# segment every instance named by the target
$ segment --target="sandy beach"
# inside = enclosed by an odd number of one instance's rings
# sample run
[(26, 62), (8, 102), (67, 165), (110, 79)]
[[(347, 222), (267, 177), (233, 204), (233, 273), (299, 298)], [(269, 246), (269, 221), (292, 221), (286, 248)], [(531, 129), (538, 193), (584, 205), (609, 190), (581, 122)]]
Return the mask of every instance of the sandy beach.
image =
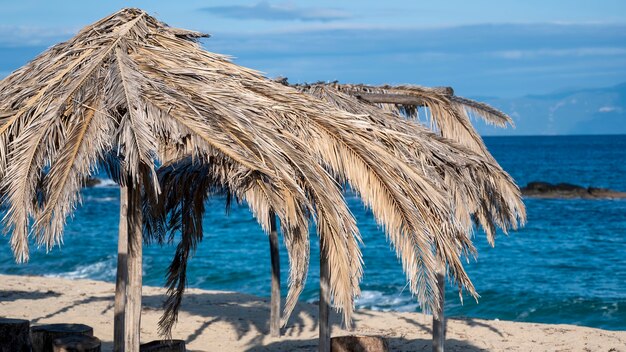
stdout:
[[(267, 299), (239, 293), (190, 289), (184, 299), (179, 321), (174, 330), (173, 338), (186, 340), (188, 351), (316, 351), (317, 323), (317, 305), (300, 303), (280, 339), (268, 337), (269, 304)], [(103, 351), (110, 351), (112, 347), (114, 284), (89, 280), (74, 280), (46, 277), (0, 275), (0, 316), (27, 319), (33, 324), (54, 323), (83, 323), (93, 327), (95, 335), (103, 341)], [(461, 318), (448, 319), (447, 351), (626, 351), (626, 331), (612, 331), (569, 325), (555, 325)], [(404, 313), (358, 310), (355, 316), (355, 334), (386, 336), (392, 351), (430, 351), (430, 316), (417, 313)], [(144, 343), (158, 338), (157, 326), (164, 289), (155, 287), (144, 287), (143, 294), (144, 301), (141, 336)], [(340, 325), (339, 315), (333, 317), (332, 336), (348, 334)]]

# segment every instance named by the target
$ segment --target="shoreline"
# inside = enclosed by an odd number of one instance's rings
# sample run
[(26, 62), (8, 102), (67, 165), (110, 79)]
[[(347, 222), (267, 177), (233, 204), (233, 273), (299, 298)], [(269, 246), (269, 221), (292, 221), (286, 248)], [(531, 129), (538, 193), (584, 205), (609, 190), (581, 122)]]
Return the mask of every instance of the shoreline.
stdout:
[[(235, 292), (193, 289), (188, 289), (183, 300), (178, 322), (173, 331), (173, 338), (187, 340), (187, 351), (314, 351), (317, 347), (317, 305), (303, 302), (298, 304), (280, 338), (269, 337), (269, 299)], [(103, 341), (103, 352), (112, 350), (114, 283), (82, 279), (73, 280), (53, 277), (8, 275), (0, 274), (0, 316), (30, 320), (31, 324), (56, 323), (83, 323), (93, 327), (95, 335)], [(446, 348), (450, 351), (567, 351), (574, 350), (603, 351), (626, 351), (626, 331), (617, 331), (562, 324), (531, 323), (465, 318), (449, 318), (447, 322), (447, 335)], [(339, 314), (331, 313), (332, 336), (355, 334), (385, 336), (392, 351), (430, 350), (431, 317), (422, 313), (388, 312), (359, 309), (354, 314), (354, 329), (350, 332), (342, 328)], [(165, 289), (158, 287), (143, 286), (142, 334), (142, 343), (158, 339), (157, 326)]]

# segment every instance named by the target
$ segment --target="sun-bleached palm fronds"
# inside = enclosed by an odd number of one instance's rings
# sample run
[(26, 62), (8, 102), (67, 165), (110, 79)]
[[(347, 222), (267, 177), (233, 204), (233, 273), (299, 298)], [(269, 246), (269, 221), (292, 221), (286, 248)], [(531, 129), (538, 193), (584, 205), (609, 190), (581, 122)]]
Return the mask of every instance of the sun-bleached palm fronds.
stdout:
[(351, 84), (334, 84), (335, 88), (351, 95), (358, 96), (363, 95), (363, 100), (367, 101), (367, 94), (379, 94), (384, 95), (391, 94), (403, 97), (407, 100), (415, 100), (418, 104), (413, 103), (407, 104), (398, 104), (387, 102), (376, 104), (381, 108), (390, 112), (412, 118), (418, 118), (418, 110), (420, 106), (427, 108), (426, 117), (430, 120), (431, 128), (440, 132), (442, 136), (451, 139), (485, 155), (489, 154), (482, 140), (471, 124), (470, 117), (482, 118), (487, 123), (502, 127), (513, 124), (511, 118), (504, 113), (486, 104), (461, 97), (455, 96), (451, 88), (431, 88), (411, 85), (397, 86), (382, 85), (378, 86)]
[[(295, 86), (300, 90), (326, 101), (343, 110), (357, 114), (364, 114), (377, 124), (397, 132), (398, 141), (389, 147), (406, 159), (413, 162), (416, 168), (430, 168), (442, 179), (450, 193), (455, 216), (465, 231), (459, 232), (454, 228), (449, 229), (451, 236), (456, 239), (456, 247), (438, 248), (440, 253), (453, 250), (452, 262), (443, 257), (459, 287), (466, 286), (470, 292), (474, 293), (471, 283), (465, 274), (461, 264), (456, 259), (461, 252), (470, 253), (474, 250), (471, 243), (472, 217), (484, 228), (489, 242), (493, 244), (496, 226), (504, 230), (517, 228), (518, 224), (525, 221), (525, 210), (519, 190), (508, 174), (504, 172), (491, 156), (486, 156), (468, 149), (448, 139), (439, 137), (417, 124), (406, 121), (393, 114), (395, 110), (390, 108), (384, 109), (357, 98), (358, 94), (351, 87), (335, 83)], [(446, 94), (446, 90), (435, 89), (433, 94)]]
[[(173, 242), (175, 232), (180, 232), (181, 237), (175, 256), (168, 273), (168, 299), (165, 305), (166, 310), (160, 322), (162, 332), (167, 334), (171, 331), (185, 287), (186, 263), (198, 240), (202, 239), (202, 224), (201, 220), (204, 210), (204, 201), (210, 194), (224, 194), (245, 201), (261, 225), (267, 232), (269, 209), (273, 209), (281, 221), (285, 238), (288, 245), (291, 267), (289, 296), (297, 298), (303, 287), (308, 267), (308, 214), (310, 210), (305, 207), (310, 204), (303, 194), (294, 196), (276, 187), (260, 174), (248, 171), (229, 162), (212, 156), (203, 160), (194, 160), (189, 157), (177, 160), (167, 164), (159, 169), (159, 182), (164, 187), (158, 202), (145, 202), (146, 234), (153, 240), (160, 242)], [(306, 243), (304, 250), (293, 247), (302, 246), (302, 242)]]
[(504, 128), (508, 125), (514, 126), (514, 122), (508, 115), (497, 109), (487, 104), (473, 100), (453, 95), (449, 98), (457, 108), (457, 110), (464, 112), (470, 117), (475, 117), (480, 118), (489, 124)]
[[(343, 84), (334, 82), (297, 86), (301, 90), (309, 90), (313, 87), (324, 86), (357, 98), (362, 104), (376, 106), (383, 110), (403, 117), (418, 118), (417, 108), (422, 107), (427, 108), (427, 117), (431, 122), (430, 127), (444, 138), (451, 140), (464, 146), (490, 160), (495, 167), (502, 173), (501, 168), (487, 150), (482, 140), (471, 124), (470, 116), (480, 117), (488, 123), (503, 127), (507, 125), (513, 126), (513, 122), (508, 115), (486, 104), (461, 97), (455, 96), (452, 89), (447, 87), (440, 87), (432, 88), (417, 86), (378, 86)], [(382, 94), (388, 101), (384, 103), (371, 103), (367, 94)], [(393, 103), (393, 101), (413, 101), (412, 105), (406, 103), (402, 104)], [(514, 195), (520, 192), (508, 193), (513, 198), (520, 198)], [(509, 181), (513, 188), (517, 188), (513, 182)], [(524, 205), (520, 203), (520, 210)]]

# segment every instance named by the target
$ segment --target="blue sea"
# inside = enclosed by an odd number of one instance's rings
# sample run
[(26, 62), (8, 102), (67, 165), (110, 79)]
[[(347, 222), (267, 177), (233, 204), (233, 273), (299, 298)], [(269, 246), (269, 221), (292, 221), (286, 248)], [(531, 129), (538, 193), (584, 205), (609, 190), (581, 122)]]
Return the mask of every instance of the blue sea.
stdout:
[[(462, 305), (455, 289), (448, 287), (446, 298), (447, 315), (518, 321), (573, 324), (615, 330), (626, 330), (626, 200), (555, 200), (527, 198), (528, 223), (524, 228), (507, 236), (500, 234), (493, 249), (488, 245), (482, 233), (477, 231), (475, 240), (479, 255), (466, 266), (480, 296), (478, 303), (468, 296)], [(626, 191), (626, 136), (564, 136), (560, 137), (486, 137), (485, 142), (494, 156), (521, 186), (531, 181), (564, 182)], [(84, 190), (84, 202), (67, 226), (63, 245), (47, 254), (44, 249), (33, 251), (30, 262), (22, 265), (15, 264), (6, 238), (0, 237), (0, 274), (27, 274), (115, 281), (119, 193), (114, 184), (106, 183), (101, 186)], [(234, 206), (226, 216), (224, 198), (210, 199), (204, 223), (206, 236), (190, 263), (189, 286), (210, 289), (239, 291), (261, 296), (270, 295), (270, 262), (267, 238), (245, 206)], [(347, 199), (359, 225), (365, 245), (362, 249), (365, 263), (365, 272), (358, 306), (381, 310), (418, 311), (418, 305), (405, 286), (405, 277), (383, 233), (358, 199), (348, 194)], [(163, 286), (165, 271), (174, 248), (151, 245), (144, 249), (144, 284)], [(312, 267), (302, 300), (313, 301), (317, 299), (318, 277), (318, 247), (314, 236), (312, 246)], [(288, 270), (284, 246), (281, 250), (282, 278), (285, 294)]]

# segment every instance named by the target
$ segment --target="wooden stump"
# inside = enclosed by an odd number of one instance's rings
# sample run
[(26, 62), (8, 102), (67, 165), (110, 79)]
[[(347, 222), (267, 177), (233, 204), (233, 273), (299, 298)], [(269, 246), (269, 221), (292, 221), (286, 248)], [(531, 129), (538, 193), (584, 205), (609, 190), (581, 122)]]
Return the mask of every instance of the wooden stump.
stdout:
[(33, 326), (31, 329), (32, 344), (33, 352), (53, 352), (53, 341), (56, 339), (71, 336), (78, 335), (93, 336), (93, 329), (89, 326), (82, 324), (50, 324), (46, 325)]
[(182, 340), (158, 340), (140, 345), (140, 352), (186, 352), (185, 342)]
[(56, 339), (53, 342), (53, 352), (101, 352), (101, 341), (97, 338), (92, 336), (80, 335), (74, 335)]
[(4, 318), (0, 318), (0, 352), (31, 352), (30, 326), (28, 320)]
[(331, 352), (389, 352), (387, 341), (384, 338), (376, 336), (339, 336), (331, 338)]

